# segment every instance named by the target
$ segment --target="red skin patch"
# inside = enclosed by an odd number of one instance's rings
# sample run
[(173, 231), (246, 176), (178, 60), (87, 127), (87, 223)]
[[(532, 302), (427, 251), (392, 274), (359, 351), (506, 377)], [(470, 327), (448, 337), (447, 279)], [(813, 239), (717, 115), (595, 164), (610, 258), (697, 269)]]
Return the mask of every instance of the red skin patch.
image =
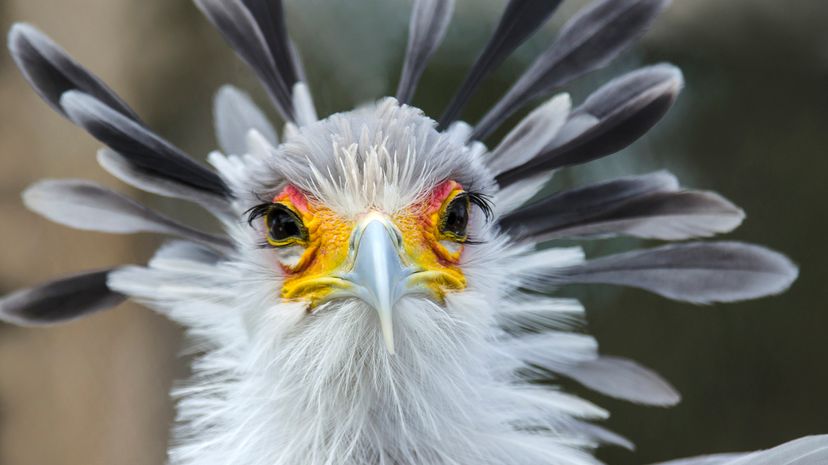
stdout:
[(278, 195), (273, 198), (272, 202), (276, 203), (280, 201), (289, 200), (291, 204), (301, 212), (306, 214), (308, 211), (308, 201), (306, 195), (300, 190), (292, 185), (288, 185)]
[(462, 189), (461, 185), (455, 181), (451, 180), (447, 180), (438, 185), (432, 192), (425, 204), (425, 209), (427, 214), (431, 214), (439, 210), (447, 197), (456, 189)]
[[(462, 186), (454, 180), (447, 180), (437, 185), (425, 201), (421, 204), (426, 218), (439, 210), (446, 199), (454, 190), (463, 190)], [(288, 185), (278, 194), (272, 200), (273, 203), (281, 202), (286, 200), (290, 202), (296, 209), (305, 214), (309, 212), (308, 200), (306, 194), (299, 189), (292, 185)]]

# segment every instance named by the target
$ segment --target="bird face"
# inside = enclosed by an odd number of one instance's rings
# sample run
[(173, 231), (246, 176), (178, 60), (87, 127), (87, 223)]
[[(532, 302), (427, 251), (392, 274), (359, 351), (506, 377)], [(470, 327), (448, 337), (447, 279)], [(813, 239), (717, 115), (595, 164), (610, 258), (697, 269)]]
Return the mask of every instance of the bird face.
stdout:
[(376, 328), (379, 348), (395, 353), (395, 338), (410, 340), (411, 328), (406, 328), (401, 309), (413, 301), (424, 308), (449, 311), (451, 294), (471, 294), (477, 287), (475, 257), (493, 237), (490, 226), (493, 179), (478, 160), (471, 158), (467, 144), (435, 129), (435, 123), (416, 108), (400, 105), (390, 98), (348, 112), (340, 113), (290, 131), (278, 146), (255, 137), (250, 138), (246, 162), (233, 187), (253, 229), (237, 237), (253, 255), (267, 279), (257, 281), (269, 287), (268, 298), (304, 308), (307, 324), (313, 324), (328, 314), (355, 304), (366, 307), (373, 316), (367, 323)]
[(443, 302), (447, 293), (462, 290), (466, 287), (466, 278), (461, 267), (464, 244), (469, 241), (469, 222), (473, 205), (480, 204), (485, 211), (486, 206), (482, 197), (467, 191), (455, 180), (445, 180), (409, 205), (394, 212), (371, 207), (352, 215), (338, 213), (311, 194), (291, 185), (286, 186), (270, 203), (254, 208), (251, 220), (262, 217), (264, 242), (275, 250), (280, 269), (285, 274), (280, 296), (287, 301), (305, 301), (311, 312), (321, 304), (339, 299), (358, 298), (373, 307), (379, 316), (385, 342), (389, 351), (394, 353), (393, 312), (395, 304), (406, 295), (420, 295), (439, 303)]

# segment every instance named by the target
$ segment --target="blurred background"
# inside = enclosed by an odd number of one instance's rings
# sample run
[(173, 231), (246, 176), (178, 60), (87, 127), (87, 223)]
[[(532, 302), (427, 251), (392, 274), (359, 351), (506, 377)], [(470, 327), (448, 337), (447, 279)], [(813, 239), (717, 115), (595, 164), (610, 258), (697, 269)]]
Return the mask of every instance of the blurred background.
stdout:
[[(613, 412), (607, 426), (635, 441), (638, 450), (602, 449), (598, 457), (613, 465), (638, 464), (697, 454), (769, 447), (803, 435), (828, 432), (828, 241), (828, 14), (828, 3), (821, 0), (676, 0), (641, 44), (604, 71), (592, 74), (568, 88), (576, 102), (611, 76), (643, 64), (669, 60), (684, 69), (687, 85), (677, 105), (655, 130), (628, 150), (593, 165), (570, 170), (555, 179), (554, 188), (666, 167), (691, 187), (716, 190), (747, 210), (747, 223), (727, 238), (762, 243), (789, 254), (801, 267), (801, 277), (785, 295), (740, 304), (699, 307), (675, 303), (638, 291), (595, 287), (566, 290), (587, 304), (590, 326), (605, 353), (631, 357), (659, 371), (683, 393), (683, 403), (672, 409), (645, 408), (616, 401), (569, 386)], [(187, 360), (178, 357), (182, 331), (145, 308), (127, 305), (63, 327), (37, 330), (0, 326), (0, 465), (162, 465), (173, 410), (166, 391), (187, 373)], [(159, 132), (199, 158), (215, 147), (210, 112), (212, 94), (226, 81), (250, 90), (263, 107), (268, 102), (250, 74), (188, 0), (0, 0), (0, 23), (6, 31), (14, 21), (26, 20), (40, 27), (121, 94)], [(146, 260), (160, 240), (149, 236), (113, 236), (75, 231), (49, 223), (22, 208), (18, 193), (33, 181), (45, 177), (87, 177), (135, 195), (163, 211), (179, 209), (175, 202), (143, 197), (106, 175), (93, 160), (98, 143), (50, 110), (23, 81), (6, 52), (0, 63), (0, 294), (72, 271)], [(409, 2), (401, 0), (286, 0), (290, 31), (303, 56), (320, 114), (329, 114), (394, 91), (406, 39)], [(437, 117), (495, 26), (506, 0), (458, 0), (455, 21), (423, 80), (414, 103)], [(584, 1), (566, 0), (552, 23), (529, 41), (479, 91), (463, 117), (474, 122), (553, 38), (557, 29)], [(641, 244), (623, 239), (586, 244), (589, 255), (602, 255)], [(189, 221), (209, 224), (193, 209)]]

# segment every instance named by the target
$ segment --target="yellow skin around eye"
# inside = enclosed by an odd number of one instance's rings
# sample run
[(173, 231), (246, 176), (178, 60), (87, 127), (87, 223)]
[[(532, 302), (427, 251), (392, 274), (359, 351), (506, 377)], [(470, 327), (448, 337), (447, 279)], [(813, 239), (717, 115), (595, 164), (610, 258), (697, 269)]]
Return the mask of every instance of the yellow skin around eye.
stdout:
[(464, 247), (460, 246), (453, 252), (448, 250), (440, 241), (454, 239), (445, 236), (439, 229), (446, 208), (455, 197), (463, 191), (459, 184), (449, 181), (452, 185), (447, 196), (440, 195), (440, 191), (449, 189), (436, 189), (435, 196), (429, 200), (409, 211), (394, 216), (394, 221), (402, 233), (404, 247), (407, 255), (413, 259), (419, 266), (429, 272), (418, 277), (422, 284), (427, 285), (440, 300), (444, 299), (446, 292), (460, 290), (466, 288), (466, 279), (458, 264)]
[(295, 266), (282, 266), (286, 276), (280, 295), (286, 300), (306, 299), (315, 305), (336, 289), (343, 287), (346, 283), (330, 277), (348, 259), (349, 239), (354, 227), (354, 222), (342, 218), (326, 207), (309, 202), (298, 208), (288, 198), (278, 202), (290, 207), (302, 220), (308, 233), (308, 240), (304, 251)]
[[(351, 283), (335, 277), (338, 272), (342, 272), (348, 261), (351, 235), (359, 218), (353, 219), (344, 218), (325, 206), (307, 198), (294, 188), (289, 188), (273, 200), (293, 210), (303, 222), (308, 234), (307, 243), (293, 243), (306, 247), (295, 266), (281, 265), (286, 277), (280, 295), (287, 300), (308, 300), (312, 309), (334, 291), (348, 288)], [(404, 260), (424, 271), (415, 275), (413, 283), (425, 286), (441, 301), (447, 292), (465, 289), (466, 280), (458, 264), (462, 251), (462, 245), (452, 252), (439, 242), (448, 239), (439, 230), (441, 216), (451, 200), (463, 191), (455, 182), (449, 181), (436, 189), (432, 198), (393, 215), (391, 219), (400, 231), (403, 239)]]

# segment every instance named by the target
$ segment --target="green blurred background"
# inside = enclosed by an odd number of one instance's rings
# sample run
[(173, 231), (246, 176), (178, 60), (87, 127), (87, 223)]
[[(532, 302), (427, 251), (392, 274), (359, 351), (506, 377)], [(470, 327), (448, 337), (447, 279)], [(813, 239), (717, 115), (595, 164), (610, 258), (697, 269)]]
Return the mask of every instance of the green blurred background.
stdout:
[[(677, 105), (654, 131), (626, 151), (595, 164), (563, 172), (552, 187), (559, 188), (614, 176), (668, 168), (691, 187), (716, 190), (747, 210), (747, 222), (728, 238), (765, 244), (788, 254), (802, 267), (799, 281), (783, 296), (732, 305), (693, 307), (636, 291), (597, 287), (568, 289), (566, 293), (583, 299), (603, 352), (634, 358), (664, 374), (683, 393), (683, 403), (672, 409), (645, 408), (608, 399), (570, 386), (613, 412), (606, 425), (636, 442), (637, 452), (605, 448), (598, 455), (611, 465), (638, 464), (701, 453), (765, 448), (806, 434), (828, 433), (828, 313), (827, 175), (828, 165), (828, 2), (821, 0), (676, 0), (641, 44), (607, 70), (587, 76), (568, 88), (576, 102), (611, 76), (643, 64), (669, 60), (684, 69), (687, 85)], [(158, 465), (163, 463), (172, 405), (165, 395), (175, 379), (186, 376), (186, 361), (177, 357), (181, 330), (148, 310), (126, 304), (117, 310), (58, 328), (32, 330), (0, 326), (0, 465)], [(199, 157), (215, 146), (209, 109), (213, 92), (226, 81), (250, 90), (263, 106), (267, 101), (250, 74), (187, 0), (0, 0), (0, 23), (6, 30), (14, 20), (37, 24), (116, 89), (159, 132)], [(25, 84), (6, 53), (0, 62), (0, 293), (72, 271), (146, 259), (160, 239), (148, 236), (120, 237), (74, 231), (48, 223), (23, 209), (18, 193), (36, 178), (85, 176), (128, 192), (128, 188), (107, 177), (93, 162), (97, 143), (47, 108)], [(303, 56), (321, 115), (393, 92), (405, 44), (409, 3), (402, 0), (286, 0), (290, 31)], [(454, 21), (413, 102), (432, 115), (438, 115), (494, 27), (506, 0), (459, 0)], [(474, 122), (553, 38), (557, 29), (584, 1), (566, 0), (553, 22), (528, 42), (485, 84), (463, 116)], [(592, 256), (643, 245), (633, 241), (617, 240), (586, 244)], [(172, 201), (142, 198), (161, 210), (173, 211), (182, 206)], [(193, 210), (188, 219), (197, 224), (210, 224)]]

